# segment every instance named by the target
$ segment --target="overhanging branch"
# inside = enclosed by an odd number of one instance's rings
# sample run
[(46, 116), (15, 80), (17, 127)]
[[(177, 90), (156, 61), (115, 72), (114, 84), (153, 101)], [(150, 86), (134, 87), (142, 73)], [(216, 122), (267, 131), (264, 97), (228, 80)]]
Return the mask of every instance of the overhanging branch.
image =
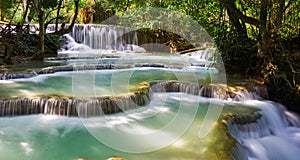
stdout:
[(248, 23), (254, 25), (258, 27), (260, 26), (260, 20), (258, 19), (252, 18), (254, 17), (250, 17), (246, 15), (245, 15), (238, 9), (237, 8), (235, 4), (234, 0), (220, 0), (220, 2), (224, 4), (236, 17), (237, 18), (246, 23)]

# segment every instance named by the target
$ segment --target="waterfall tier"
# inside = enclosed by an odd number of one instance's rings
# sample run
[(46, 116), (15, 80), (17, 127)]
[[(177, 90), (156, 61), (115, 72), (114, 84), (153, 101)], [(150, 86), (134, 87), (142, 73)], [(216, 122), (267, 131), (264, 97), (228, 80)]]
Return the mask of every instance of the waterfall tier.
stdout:
[(222, 85), (207, 85), (191, 83), (173, 81), (169, 81), (167, 82), (151, 82), (150, 85), (153, 92), (180, 92), (189, 94), (203, 96), (201, 97), (216, 98), (226, 100), (242, 101), (247, 100), (260, 100), (264, 98), (267, 98), (267, 91), (265, 87), (263, 86), (248, 86), (247, 85), (248, 89), (240, 87), (236, 87), (236, 88), (228, 86)]
[(35, 114), (46, 114), (51, 115), (72, 116), (76, 116), (78, 115), (87, 117), (94, 116), (98, 116), (106, 114), (118, 113), (126, 110), (143, 106), (149, 103), (152, 95), (148, 92), (144, 93), (137, 93), (123, 96), (115, 97), (105, 97), (84, 99), (80, 98), (71, 98), (49, 97), (20, 98), (4, 99), (0, 99), (0, 116), (13, 116)]
[[(102, 49), (116, 50), (119, 51), (130, 50), (134, 50), (132, 47), (136, 45), (138, 39), (136, 33), (132, 31), (128, 28), (120, 26), (109, 25), (95, 24), (75, 24), (72, 31), (69, 35), (70, 37), (67, 36), (66, 39), (69, 46), (72, 45), (67, 49), (71, 50)], [(55, 30), (55, 24), (50, 24), (47, 29), (50, 32)], [(61, 26), (59, 24), (59, 29)]]
[[(229, 134), (236, 139), (239, 143), (232, 152), (232, 156), (236, 159), (241, 159), (238, 157), (243, 157), (243, 159), (288, 159), (297, 159), (300, 151), (300, 146), (299, 135), (300, 131), (299, 126), (299, 117), (294, 116), (281, 105), (276, 103), (271, 102), (253, 101), (250, 106), (262, 110), (249, 115), (228, 115), (226, 120), (222, 121), (227, 125)], [(283, 148), (278, 146), (280, 144), (284, 146)]]
[[(144, 106), (150, 102), (152, 93), (159, 92), (180, 92), (204, 97), (213, 98), (228, 99), (228, 95), (233, 99), (238, 100), (244, 98), (234, 98), (240, 96), (240, 95), (224, 88), (223, 86), (211, 85), (196, 84), (183, 82), (171, 81), (167, 82), (151, 82), (148, 86), (148, 84), (139, 90), (138, 93), (116, 97), (104, 97), (83, 99), (77, 98), (45, 97), (22, 98), (0, 99), (0, 116), (11, 116), (33, 114), (40, 114), (38, 113), (54, 115), (73, 116), (78, 114), (86, 116), (94, 116), (121, 112), (128, 109), (136, 108), (140, 106)], [(259, 93), (252, 93), (257, 95)]]
[(126, 49), (126, 44), (137, 44), (137, 35), (128, 28), (122, 27), (122, 26), (100, 25), (92, 24), (94, 25), (88, 24), (89, 25), (83, 24), (75, 24), (72, 31), (70, 34), (75, 40), (76, 42), (87, 45), (93, 49), (108, 49), (117, 50), (121, 51)]
[[(130, 30), (130, 28), (119, 26), (114, 25), (92, 24), (75, 24), (73, 28), (71, 33), (69, 35), (73, 38), (75, 43), (81, 44), (81, 47), (88, 47), (92, 49), (106, 49), (122, 51), (125, 50), (130, 50), (132, 46), (127, 44), (131, 44), (134, 45), (138, 43), (138, 40), (136, 32)], [(29, 25), (30, 33), (37, 33), (39, 28), (39, 24), (31, 24)], [(48, 24), (46, 32), (50, 33), (55, 31), (55, 24)], [(59, 30), (62, 26), (60, 23), (58, 27)], [(65, 27), (69, 27), (69, 25), (65, 25)]]
[(186, 54), (181, 54), (185, 57), (187, 57), (195, 59), (210, 60), (208, 59), (213, 58), (212, 55), (214, 53), (216, 49), (214, 48), (208, 48), (206, 49), (200, 50), (184, 53)]

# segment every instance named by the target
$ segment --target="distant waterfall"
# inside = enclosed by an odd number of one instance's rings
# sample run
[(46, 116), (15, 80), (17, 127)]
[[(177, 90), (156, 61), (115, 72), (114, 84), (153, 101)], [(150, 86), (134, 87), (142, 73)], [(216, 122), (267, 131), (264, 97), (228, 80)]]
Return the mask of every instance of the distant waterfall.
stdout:
[[(138, 44), (138, 38), (136, 32), (132, 31), (128, 28), (120, 26), (111, 25), (95, 24), (75, 24), (72, 31), (69, 35), (75, 40), (75, 42), (80, 44), (85, 45), (93, 49), (106, 49), (122, 51), (125, 50), (131, 50), (127, 48), (131, 46), (127, 44), (136, 45)], [(53, 32), (55, 29), (55, 24), (49, 24), (47, 28), (47, 32)], [(32, 32), (37, 30), (39, 25), (33, 24), (29, 26)], [(58, 27), (59, 28), (61, 27), (61, 23)]]
[(70, 34), (72, 38), (73, 37), (77, 43), (85, 44), (93, 49), (106, 49), (117, 50), (122, 51), (126, 49), (126, 44), (137, 44), (137, 36), (135, 32), (130, 32), (130, 30), (131, 29), (120, 26), (105, 25), (87, 24), (75, 24), (72, 31)]

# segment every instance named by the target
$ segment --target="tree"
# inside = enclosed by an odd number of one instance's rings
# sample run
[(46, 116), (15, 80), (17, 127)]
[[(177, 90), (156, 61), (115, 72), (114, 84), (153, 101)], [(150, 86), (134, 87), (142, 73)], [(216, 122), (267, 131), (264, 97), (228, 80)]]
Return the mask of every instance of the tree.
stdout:
[(287, 1), (285, 0), (262, 0), (260, 1), (252, 0), (252, 2), (261, 5), (257, 8), (251, 8), (252, 11), (259, 12), (259, 17), (250, 16), (242, 12), (238, 7), (235, 0), (220, 0), (220, 2), (226, 6), (228, 14), (235, 27), (237, 28), (239, 32), (243, 32), (245, 35), (245, 23), (255, 26), (259, 31), (259, 35), (260, 39), (258, 43), (258, 56), (266, 58), (270, 58), (272, 49), (274, 46), (275, 39), (278, 37), (278, 32), (282, 26), (284, 14), (291, 4), (292, 0)]
[(27, 0), (23, 0), (23, 16), (26, 24), (27, 22), (28, 24), (28, 15), (27, 17), (28, 7)]
[(1, 3), (0, 8), (0, 21), (4, 21), (6, 17), (9, 13), (9, 11), (13, 6), (13, 0), (0, 0), (0, 5)]
[[(53, 18), (51, 19), (47, 22), (45, 22), (45, 20), (52, 11), (57, 10), (57, 13), (55, 18), (54, 19), (56, 19), (56, 26), (55, 33), (53, 34), (62, 35), (66, 33), (71, 32), (78, 14), (79, 2), (79, 0), (74, 0), (75, 5), (74, 14), (71, 24), (69, 27), (65, 28), (65, 23), (63, 23), (60, 30), (58, 30), (58, 24), (57, 26), (58, 21), (61, 17), (59, 16), (62, 3), (62, 0), (57, 1), (53, 1), (39, 0), (31, 0), (32, 3), (36, 11), (38, 16), (39, 28), (39, 49), (37, 53), (31, 58), (34, 60), (43, 60), (45, 55), (45, 48), (44, 44), (45, 38), (45, 28), (53, 19)], [(45, 11), (43, 10), (48, 10), (51, 9), (45, 16)]]
[(44, 46), (44, 45), (45, 27), (44, 29), (45, 25), (45, 21), (44, 12), (41, 7), (42, 7), (39, 1), (37, 0), (32, 0), (32, 2), (35, 8), (38, 15), (39, 29), (39, 36), (38, 53), (35, 54), (32, 58), (32, 59), (37, 60), (43, 60), (45, 55)]
[[(293, 107), (295, 106), (299, 106), (300, 101), (298, 100), (300, 96), (300, 65), (299, 67), (300, 55), (299, 53), (300, 49), (300, 23), (299, 25), (300, 18), (299, 14), (300, 10), (299, 6), (300, 2), (293, 0), (260, 0), (262, 1), (254, 0), (245, 1), (239, 0), (220, 0), (219, 2), (225, 6), (232, 26), (238, 31), (245, 33), (244, 26), (246, 26), (247, 38), (257, 43), (257, 51), (251, 53), (252, 55), (257, 54), (258, 61), (253, 63), (257, 66), (251, 70), (256, 70), (256, 73), (262, 77), (262, 82), (268, 85), (270, 95), (277, 101), (282, 102), (288, 106), (299, 111), (299, 109)], [(243, 61), (248, 63), (254, 60), (252, 56), (248, 61)], [(244, 55), (244, 56), (248, 54), (240, 50)], [(239, 40), (237, 44), (241, 43), (243, 41)]]
[[(72, 19), (71, 24), (67, 27), (65, 29), (65, 22), (63, 22), (61, 27), (60, 30), (57, 30), (58, 29), (56, 28), (56, 32), (55, 30), (54, 34), (60, 35), (60, 36), (67, 33), (71, 32), (73, 27), (74, 27), (76, 20), (76, 19), (78, 15), (79, 8), (79, 4), (80, 0), (74, 0), (74, 4), (75, 6), (74, 11), (74, 15)], [(58, 16), (59, 14), (60, 9), (59, 11), (59, 9), (61, 4), (61, 0), (60, 1), (57, 13)], [(57, 27), (57, 25), (58, 19), (61, 17), (57, 16), (56, 19), (56, 27)]]

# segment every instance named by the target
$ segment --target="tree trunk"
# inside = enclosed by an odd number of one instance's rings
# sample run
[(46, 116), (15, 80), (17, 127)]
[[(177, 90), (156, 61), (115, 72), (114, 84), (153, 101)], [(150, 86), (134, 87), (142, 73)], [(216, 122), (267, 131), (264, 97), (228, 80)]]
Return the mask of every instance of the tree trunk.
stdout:
[(58, 4), (58, 7), (56, 15), (55, 29), (55, 32), (59, 31), (58, 30), (58, 25), (59, 15), (61, 7), (63, 0), (60, 0)]
[(261, 38), (261, 39), (258, 43), (258, 57), (262, 57), (267, 54), (269, 46), (271, 41), (270, 40), (270, 34), (268, 33), (267, 26), (268, 4), (268, 0), (263, 0), (261, 1), (260, 14), (260, 25), (258, 26)]
[(227, 12), (229, 16), (230, 21), (231, 21), (236, 29), (236, 31), (237, 31), (239, 35), (244, 37), (244, 35), (246, 39), (247, 37), (247, 31), (245, 27), (243, 27), (245, 26), (241, 24), (239, 19), (234, 15), (234, 11), (233, 13), (230, 8), (227, 7)]
[(79, 1), (81, 0), (74, 0), (75, 4), (75, 7), (74, 16), (72, 20), (71, 25), (66, 29), (65, 29), (63, 24), (61, 28), (59, 31), (58, 31), (54, 33), (61, 36), (72, 31), (74, 25), (77, 18), (79, 7)]
[(44, 13), (41, 8), (41, 6), (38, 0), (33, 0), (34, 5), (38, 15), (39, 27), (39, 44), (38, 53), (37, 53), (31, 58), (34, 60), (44, 61), (43, 60), (45, 55), (44, 46), (44, 41), (45, 31), (44, 20), (45, 22), (44, 17)]
[(11, 58), (14, 51), (14, 50), (11, 44), (10, 44), (6, 42), (3, 43), (3, 44), (5, 47), (5, 57), (4, 62), (7, 64), (12, 64)]
[(266, 28), (271, 26), (269, 25), (268, 27), (267, 23), (268, 19), (267, 20), (268, 14), (269, 0), (262, 0), (261, 3), (260, 11), (260, 15), (259, 19), (254, 18), (248, 16), (244, 14), (236, 7), (235, 0), (220, 0), (221, 3), (225, 4), (225, 5), (232, 15), (237, 18), (233, 21), (233, 23), (238, 19), (245, 23), (249, 23), (249, 24), (253, 25), (259, 29), (261, 39), (259, 40), (258, 45), (258, 57), (262, 58), (266, 56), (267, 57), (271, 56), (270, 55), (269, 53), (273, 43), (271, 35), (270, 28)]
[(0, 21), (4, 21), (4, 15), (1, 11), (0, 14)]
[(23, 0), (23, 15), (25, 15), (25, 17), (23, 17), (25, 21), (25, 23), (28, 23), (27, 11), (28, 9), (27, 0)]
[(17, 35), (15, 40), (14, 45), (10, 46), (8, 45), (7, 55), (6, 60), (7, 63), (10, 63), (11, 59), (11, 58), (13, 55), (13, 53), (19, 44), (20, 38), (23, 32), (23, 27), (26, 20), (27, 15), (28, 11), (28, 7), (27, 9), (26, 7), (23, 13), (23, 19), (21, 24), (18, 23), (18, 25), (15, 27), (17, 28), (19, 24), (19, 28), (20, 29), (16, 29), (17, 34), (15, 35)]

